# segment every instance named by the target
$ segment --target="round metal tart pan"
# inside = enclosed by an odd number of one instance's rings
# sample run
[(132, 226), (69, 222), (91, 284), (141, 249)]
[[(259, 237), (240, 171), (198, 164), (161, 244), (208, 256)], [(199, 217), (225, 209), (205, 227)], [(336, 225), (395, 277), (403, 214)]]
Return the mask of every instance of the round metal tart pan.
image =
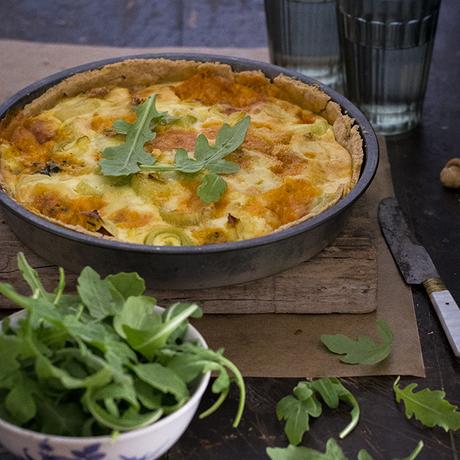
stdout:
[(261, 70), (269, 79), (281, 74), (293, 77), (308, 84), (315, 84), (341, 106), (343, 112), (354, 118), (363, 140), (364, 159), (359, 180), (353, 189), (333, 206), (316, 216), (286, 229), (258, 238), (212, 245), (182, 247), (152, 246), (128, 243), (90, 236), (51, 222), (27, 210), (0, 189), (0, 201), (3, 207), (6, 220), (15, 234), (23, 243), (45, 259), (74, 272), (78, 272), (87, 264), (103, 275), (123, 271), (135, 271), (145, 278), (151, 289), (196, 289), (241, 283), (265, 277), (289, 268), (309, 259), (333, 241), (342, 228), (350, 208), (368, 187), (375, 174), (378, 162), (378, 145), (376, 137), (369, 123), (361, 112), (344, 97), (333, 90), (306, 76), (270, 64), (238, 58), (199, 54), (175, 54), (147, 54), (97, 61), (63, 71), (36, 82), (19, 92), (0, 106), (0, 120), (8, 111), (19, 109), (64, 79), (78, 73), (100, 68), (106, 65), (128, 59), (143, 58), (159, 58), (217, 62), (229, 64), (234, 71)]

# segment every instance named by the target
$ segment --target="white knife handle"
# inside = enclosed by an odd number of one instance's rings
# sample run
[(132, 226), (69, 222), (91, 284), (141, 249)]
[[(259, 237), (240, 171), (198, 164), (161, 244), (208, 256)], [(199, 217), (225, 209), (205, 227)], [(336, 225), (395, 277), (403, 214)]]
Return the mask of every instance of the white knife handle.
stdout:
[(446, 288), (440, 279), (429, 279), (423, 283), (426, 289), (447, 337), (454, 353), (456, 357), (460, 357), (460, 309), (450, 292)]

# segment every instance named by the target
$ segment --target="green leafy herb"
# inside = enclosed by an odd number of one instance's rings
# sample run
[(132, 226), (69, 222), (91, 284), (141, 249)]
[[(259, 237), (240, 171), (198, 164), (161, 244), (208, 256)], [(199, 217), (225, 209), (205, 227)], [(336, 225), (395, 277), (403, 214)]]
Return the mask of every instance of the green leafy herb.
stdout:
[(122, 337), (126, 339), (126, 334), (124, 330), (124, 326), (128, 326), (132, 329), (137, 330), (145, 330), (157, 324), (161, 324), (161, 319), (158, 315), (154, 313), (153, 308), (155, 304), (155, 299), (145, 296), (128, 297), (121, 310), (114, 316), (113, 325), (116, 332)]
[(113, 288), (110, 282), (106, 280), (102, 280), (98, 273), (94, 271), (91, 267), (85, 267), (78, 278), (78, 285), (77, 289), (82, 301), (89, 311), (92, 316), (97, 319), (102, 319), (115, 313), (123, 303), (123, 296), (117, 290)]
[(20, 376), (10, 390), (6, 397), (4, 402), (6, 410), (12, 414), (14, 414), (15, 419), (19, 421), (22, 424), (26, 423), (34, 417), (37, 409), (35, 401), (31, 393), (31, 389), (27, 380), (21, 373)]
[[(121, 272), (117, 274), (108, 275), (106, 279), (112, 286), (125, 300), (132, 296), (142, 296), (145, 291), (145, 281), (136, 273), (129, 273)], [(152, 298), (153, 302), (156, 300)]]
[[(239, 391), (239, 403), (236, 415), (233, 424), (234, 428), (238, 426), (243, 413), (246, 395), (244, 380), (239, 370), (233, 363), (223, 356), (223, 350), (214, 351), (209, 349), (204, 349), (188, 342), (178, 346), (172, 347), (165, 352), (174, 358), (167, 365), (178, 374), (184, 381), (188, 382), (192, 381), (201, 373), (212, 371), (216, 372), (218, 375), (212, 386), (213, 393), (220, 395), (214, 404), (199, 416), (204, 418), (215, 412), (222, 404), (228, 394), (231, 382), (235, 382)], [(229, 378), (228, 370), (233, 375)]]
[(189, 397), (189, 392), (185, 383), (174, 371), (169, 368), (165, 367), (159, 363), (148, 363), (144, 364), (138, 364), (132, 367), (139, 379), (151, 386), (153, 388), (165, 394), (170, 394), (174, 395), (178, 405), (182, 405)]
[(281, 399), (278, 403), (276, 409), (276, 413), (279, 420), (287, 420), (284, 429), (290, 443), (296, 445), (300, 443), (305, 432), (309, 430), (309, 417), (319, 417), (322, 411), (321, 405), (315, 396), (313, 392), (308, 386), (308, 382), (301, 382), (292, 390), (295, 396), (289, 395)]
[(432, 390), (428, 388), (415, 392), (417, 384), (412, 383), (403, 388), (398, 387), (400, 378), (398, 377), (393, 385), (394, 394), (397, 402), (403, 401), (405, 409), (405, 415), (409, 420), (413, 416), (424, 425), (428, 427), (438, 426), (442, 428), (446, 431), (453, 430), (458, 430), (460, 427), (460, 412), (457, 407), (453, 405), (445, 399), (446, 393), (440, 390)]
[[(290, 445), (285, 448), (267, 448), (266, 451), (271, 460), (348, 460), (341, 448), (333, 438), (330, 438), (326, 444), (326, 450), (324, 453), (310, 448)], [(423, 448), (423, 442), (420, 441), (414, 450), (409, 456), (398, 460), (415, 460), (415, 459)], [(365, 450), (363, 449), (358, 452), (358, 460), (373, 460), (373, 457)]]
[(216, 174), (211, 173), (206, 175), (201, 183), (197, 189), (197, 194), (204, 202), (208, 204), (213, 202), (217, 202), (225, 191), (227, 187), (227, 185), (224, 179)]
[(216, 372), (217, 376), (211, 388), (218, 397), (215, 404), (201, 415), (206, 416), (215, 411), (227, 397), (231, 384), (235, 382), (240, 392), (240, 400), (233, 425), (238, 426), (244, 408), (245, 390), (244, 382), (236, 366), (223, 356), (222, 352), (202, 348), (199, 344), (185, 341), (189, 318), (203, 316), (200, 308), (194, 304), (177, 303), (161, 313), (155, 308), (155, 298), (144, 295), (145, 281), (135, 273), (120, 273), (102, 278), (93, 269), (86, 267), (78, 278), (77, 294), (64, 294), (65, 278), (61, 269), (57, 288), (52, 293), (45, 290), (36, 271), (29, 265), (23, 255), (19, 253), (18, 258), (21, 272), (33, 291), (30, 297), (17, 293), (11, 285), (0, 282), (0, 293), (27, 311), (19, 320), (3, 322), (0, 334), (0, 353), (3, 357), (0, 369), (0, 418), (35, 431), (70, 436), (108, 434), (111, 430), (124, 431), (145, 426), (176, 410), (188, 401), (200, 376), (210, 371)]
[(144, 144), (156, 136), (154, 129), (160, 124), (169, 122), (171, 119), (166, 112), (158, 112), (155, 106), (156, 95), (152, 95), (142, 104), (134, 109), (137, 115), (136, 123), (132, 124), (122, 120), (118, 120), (113, 123), (113, 128), (117, 134), (126, 135), (126, 141), (121, 145), (104, 149), (100, 163), (102, 174), (106, 176), (126, 176), (143, 171), (165, 172), (174, 171), (185, 174), (195, 174), (201, 171), (205, 172), (197, 189), (198, 196), (207, 204), (218, 201), (226, 189), (227, 185), (221, 174), (232, 174), (239, 170), (239, 164), (223, 159), (228, 155), (238, 149), (244, 141), (251, 118), (247, 116), (233, 126), (224, 124), (219, 131), (214, 145), (210, 145), (204, 134), (198, 136), (195, 143), (194, 156), (190, 157), (187, 151), (182, 148), (177, 149), (174, 164), (156, 164), (156, 159), (144, 149)]
[(328, 407), (332, 409), (336, 409), (340, 401), (347, 403), (351, 408), (351, 421), (342, 431), (339, 435), (340, 439), (344, 438), (355, 428), (358, 423), (360, 415), (360, 410), (358, 402), (350, 391), (346, 388), (343, 385), (338, 378), (323, 378), (310, 382), (310, 387), (318, 394), (319, 394)]
[(174, 165), (164, 165), (158, 164), (150, 165), (142, 165), (141, 169), (145, 171), (175, 171), (187, 174), (195, 174), (201, 171), (207, 171), (202, 180), (197, 190), (198, 196), (207, 204), (218, 201), (225, 191), (227, 186), (226, 181), (218, 174), (231, 174), (239, 171), (239, 165), (233, 162), (223, 159), (229, 154), (239, 148), (244, 141), (251, 118), (247, 116), (233, 126), (231, 126), (225, 123), (219, 131), (214, 145), (210, 145), (208, 140), (202, 133), (197, 137), (195, 145), (194, 157), (190, 157), (185, 149), (178, 149), (176, 153)]
[(351, 338), (342, 334), (330, 335), (321, 335), (321, 341), (332, 353), (346, 355), (339, 360), (348, 364), (375, 364), (381, 362), (390, 354), (393, 341), (393, 334), (387, 323), (382, 320), (377, 320), (376, 324), (379, 336), (381, 340), (380, 343), (376, 343), (373, 339), (368, 336), (359, 336), (356, 341)]
[(327, 442), (326, 447), (326, 451), (323, 453), (313, 449), (305, 447), (298, 447), (290, 445), (286, 448), (267, 448), (267, 453), (271, 460), (347, 460), (342, 450), (335, 440), (331, 438)]
[(103, 158), (100, 163), (102, 173), (106, 176), (125, 176), (136, 173), (140, 171), (139, 164), (148, 165), (153, 165), (155, 161), (154, 157), (147, 152), (144, 148), (144, 144), (155, 137), (154, 127), (169, 120), (165, 112), (158, 112), (155, 106), (156, 95), (151, 95), (145, 102), (134, 109), (137, 116), (136, 122), (132, 124), (122, 120), (118, 120), (113, 123), (113, 127), (117, 134), (121, 134), (126, 136), (125, 142), (119, 146), (109, 147), (105, 148), (102, 154)]
[(344, 438), (354, 429), (358, 422), (360, 413), (359, 406), (355, 398), (341, 383), (337, 378), (323, 378), (312, 381), (305, 381), (299, 382), (293, 390), (293, 395), (289, 395), (281, 399), (278, 403), (276, 409), (277, 419), (286, 421), (284, 429), (290, 443), (294, 445), (299, 444), (302, 440), (304, 433), (309, 430), (309, 421), (310, 417), (318, 417), (322, 414), (321, 398), (329, 408), (336, 409), (341, 401), (345, 402), (352, 407), (351, 415), (352, 419), (351, 421), (340, 434), (340, 438)]

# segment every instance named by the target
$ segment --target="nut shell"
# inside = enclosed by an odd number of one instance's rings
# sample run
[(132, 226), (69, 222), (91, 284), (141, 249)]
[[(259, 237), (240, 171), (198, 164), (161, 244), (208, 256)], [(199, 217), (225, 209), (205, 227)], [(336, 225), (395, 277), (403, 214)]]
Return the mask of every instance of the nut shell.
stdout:
[(460, 188), (460, 158), (451, 158), (446, 164), (442, 170), (440, 174), (440, 178), (441, 182), (445, 187), (452, 188)]

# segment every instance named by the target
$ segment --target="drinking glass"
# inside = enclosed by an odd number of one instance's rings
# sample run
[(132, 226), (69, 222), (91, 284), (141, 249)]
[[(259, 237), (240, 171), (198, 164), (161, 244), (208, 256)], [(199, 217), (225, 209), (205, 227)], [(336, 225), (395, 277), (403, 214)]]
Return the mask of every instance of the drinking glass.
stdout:
[(429, 70), (440, 4), (440, 0), (337, 0), (337, 14), (340, 45), (344, 69), (344, 87), (346, 96), (362, 109), (378, 133), (388, 135), (401, 133), (410, 130), (420, 122)]
[(268, 38), (271, 62), (284, 67), (298, 71), (318, 80), (331, 87), (338, 88), (341, 83), (340, 55), (337, 28), (336, 11), (336, 0), (265, 0)]

